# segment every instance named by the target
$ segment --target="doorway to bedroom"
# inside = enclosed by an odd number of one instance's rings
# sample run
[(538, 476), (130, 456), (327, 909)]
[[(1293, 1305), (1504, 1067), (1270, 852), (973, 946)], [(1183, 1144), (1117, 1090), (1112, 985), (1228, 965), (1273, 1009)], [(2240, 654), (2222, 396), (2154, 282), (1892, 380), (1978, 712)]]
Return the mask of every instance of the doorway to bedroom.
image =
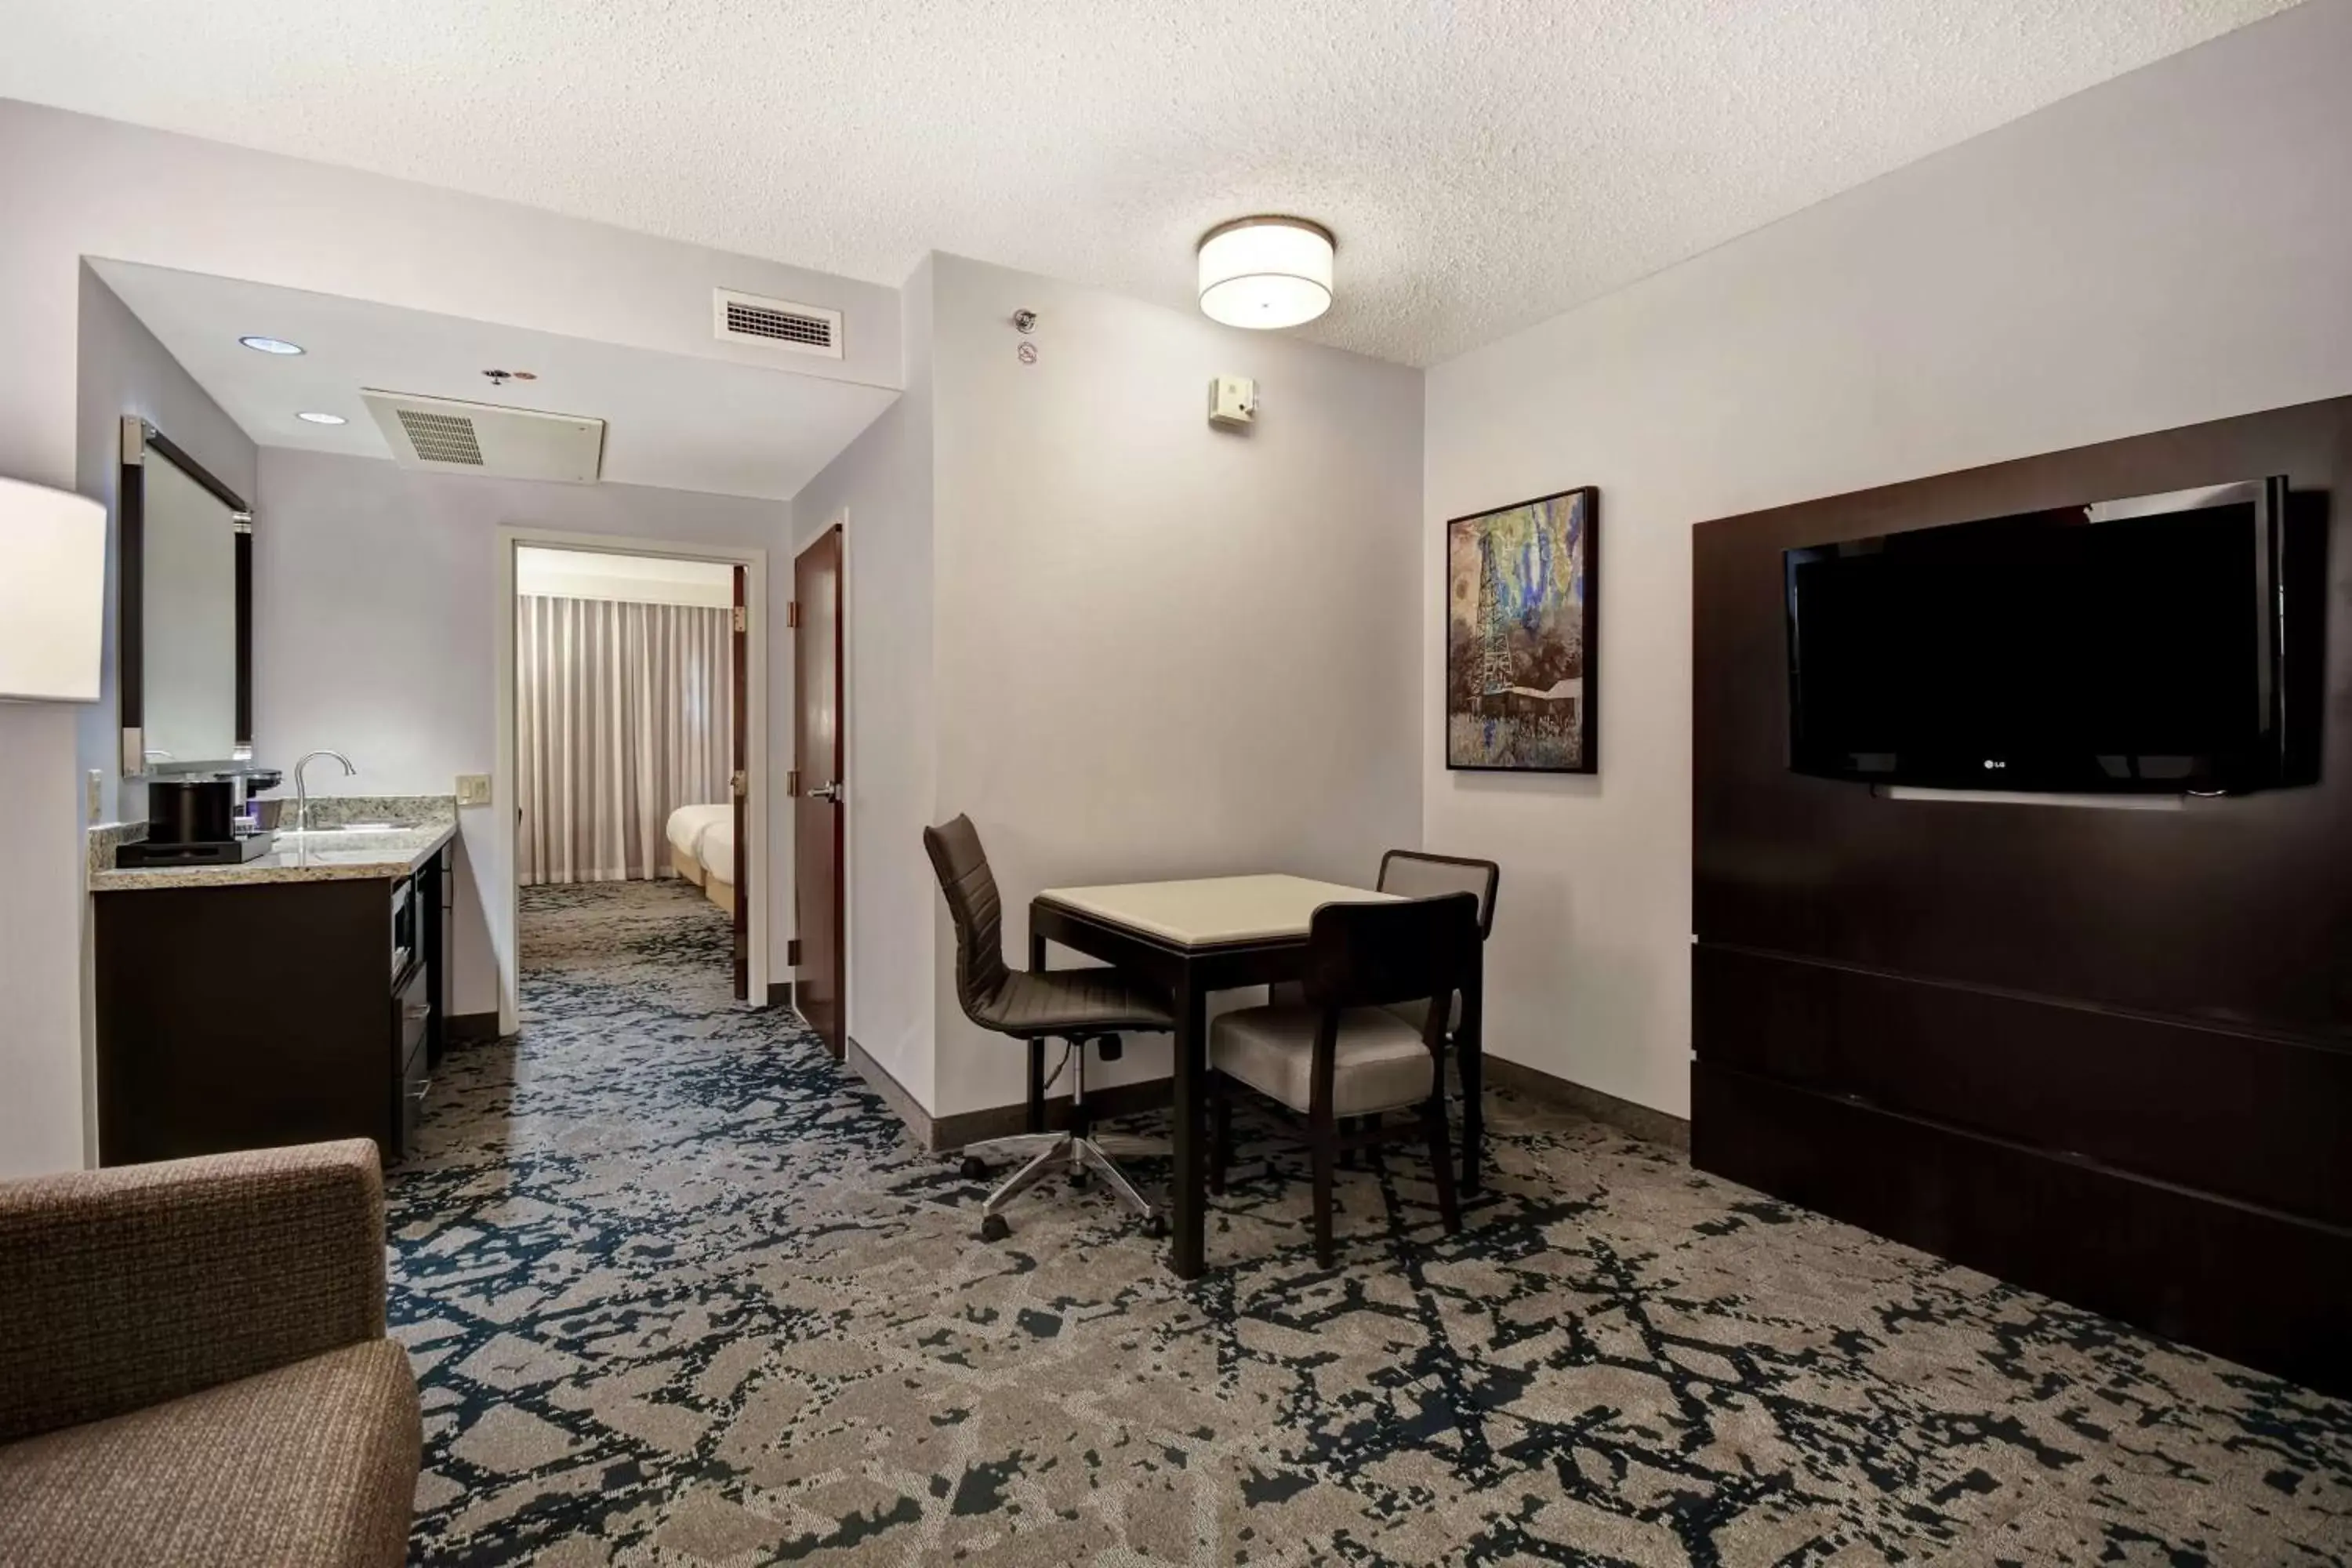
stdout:
[(755, 868), (752, 614), (758, 562), (643, 542), (526, 538), (517, 530), (509, 554), (512, 632), (500, 689), (508, 705), (501, 793), (510, 803), (514, 990), (574, 973), (609, 979), (629, 970), (674, 992), (684, 986), (716, 1006), (753, 998), (755, 917), (768, 892)]

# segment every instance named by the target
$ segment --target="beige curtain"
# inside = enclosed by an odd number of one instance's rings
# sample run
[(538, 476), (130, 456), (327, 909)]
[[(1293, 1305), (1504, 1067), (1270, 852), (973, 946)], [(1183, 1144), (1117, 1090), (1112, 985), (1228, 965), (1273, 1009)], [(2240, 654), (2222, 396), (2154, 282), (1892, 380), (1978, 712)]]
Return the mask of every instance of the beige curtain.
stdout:
[(666, 819), (679, 805), (729, 800), (732, 685), (730, 611), (715, 608), (520, 595), (518, 599), (517, 739), (519, 784), (518, 876), (522, 884), (650, 878), (670, 874)]

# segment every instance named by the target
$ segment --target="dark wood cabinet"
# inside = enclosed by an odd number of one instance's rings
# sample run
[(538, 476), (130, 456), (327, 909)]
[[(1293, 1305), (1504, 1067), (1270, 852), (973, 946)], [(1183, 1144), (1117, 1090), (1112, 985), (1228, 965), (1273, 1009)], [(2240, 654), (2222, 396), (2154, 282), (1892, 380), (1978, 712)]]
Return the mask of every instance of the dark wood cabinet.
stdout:
[[(387, 1164), (406, 1152), (424, 1107), (446, 994), (446, 888), (450, 853), (445, 846), (408, 877), (134, 888), (94, 893), (95, 1039), (100, 1163), (110, 1165), (363, 1135), (375, 1140)], [(394, 894), (404, 885), (421, 918), (406, 959), (395, 970)]]
[[(1694, 531), (1693, 1163), (2018, 1282), (2332, 1392), (2352, 1386), (2352, 397), (2228, 419), (1700, 524)], [(2289, 690), (2324, 711), (2318, 783), (2153, 811), (1885, 797), (1790, 770), (1786, 550), (1955, 521), (2277, 475), (2288, 478), (2287, 546), (2321, 563), (2326, 596), (2284, 601), (2291, 639)]]

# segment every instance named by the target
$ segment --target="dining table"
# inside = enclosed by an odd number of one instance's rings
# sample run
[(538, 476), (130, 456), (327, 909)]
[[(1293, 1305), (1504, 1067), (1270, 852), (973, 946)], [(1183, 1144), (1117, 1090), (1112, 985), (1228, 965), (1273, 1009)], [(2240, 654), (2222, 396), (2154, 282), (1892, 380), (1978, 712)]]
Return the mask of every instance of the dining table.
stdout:
[[(1312, 914), (1325, 903), (1391, 901), (1394, 894), (1286, 874), (1265, 873), (1046, 889), (1029, 907), (1029, 964), (1034, 971), (1046, 969), (1049, 942), (1113, 966), (1167, 993), (1174, 1021), (1171, 1131), (1171, 1266), (1180, 1279), (1198, 1279), (1205, 1267), (1209, 998), (1218, 993), (1303, 979)], [(1454, 1038), (1463, 1100), (1462, 1189), (1477, 1192), (1483, 1151), (1481, 1029), (1483, 965), (1475, 952), (1461, 990), (1461, 1018)]]

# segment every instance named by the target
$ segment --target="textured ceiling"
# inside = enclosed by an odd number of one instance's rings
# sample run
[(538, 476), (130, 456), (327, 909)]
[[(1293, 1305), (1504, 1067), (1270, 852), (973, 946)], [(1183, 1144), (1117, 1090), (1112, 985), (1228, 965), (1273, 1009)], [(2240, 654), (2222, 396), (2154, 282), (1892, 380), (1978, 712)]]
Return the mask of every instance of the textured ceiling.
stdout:
[(1305, 335), (1383, 357), (1425, 364), (1504, 334), (2063, 96), (2279, 9), (2289, 0), (1039, 0), (1020, 5), (936, 0), (0, 0), (0, 93), (500, 197), (890, 285), (935, 247), (1189, 307), (1192, 243), (1213, 222), (1258, 210), (1298, 211), (1339, 235), (1340, 302)]

